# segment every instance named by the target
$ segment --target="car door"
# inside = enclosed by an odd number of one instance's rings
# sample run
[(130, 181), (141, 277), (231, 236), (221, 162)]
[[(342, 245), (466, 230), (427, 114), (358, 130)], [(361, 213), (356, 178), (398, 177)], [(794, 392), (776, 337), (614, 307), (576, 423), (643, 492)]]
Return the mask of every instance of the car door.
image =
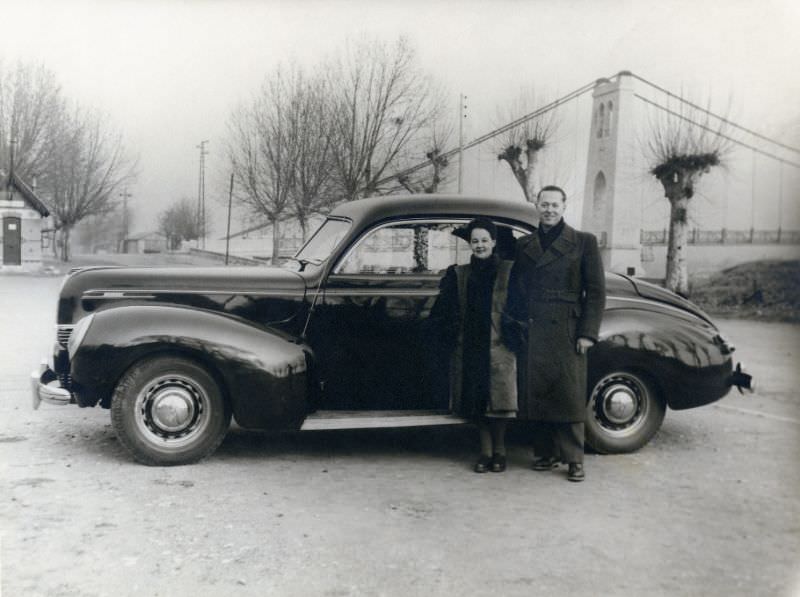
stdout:
[(465, 223), (466, 219), (413, 219), (383, 223), (370, 229), (343, 254), (326, 281), (322, 300), (315, 310), (309, 336), (317, 356), (323, 390), (320, 408), (326, 410), (448, 410), (446, 357), (432, 343), (426, 319), (438, 293), (439, 282), (447, 266), (453, 263), (463, 263), (469, 259), (469, 245), (452, 233)]

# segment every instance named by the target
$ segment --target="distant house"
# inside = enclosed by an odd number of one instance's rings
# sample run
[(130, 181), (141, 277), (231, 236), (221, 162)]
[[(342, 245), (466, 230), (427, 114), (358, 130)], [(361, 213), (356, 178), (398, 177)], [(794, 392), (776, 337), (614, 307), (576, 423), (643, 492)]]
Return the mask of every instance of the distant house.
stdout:
[(49, 209), (32, 188), (14, 173), (8, 174), (0, 172), (0, 220), (2, 224), (0, 244), (0, 252), (2, 256), (0, 271), (29, 271), (39, 269), (42, 264), (42, 248), (49, 237), (43, 236), (42, 231), (48, 228), (47, 219), (50, 215)]
[(124, 239), (123, 253), (157, 253), (166, 252), (168, 248), (168, 240), (164, 235), (158, 232), (148, 232), (129, 236)]

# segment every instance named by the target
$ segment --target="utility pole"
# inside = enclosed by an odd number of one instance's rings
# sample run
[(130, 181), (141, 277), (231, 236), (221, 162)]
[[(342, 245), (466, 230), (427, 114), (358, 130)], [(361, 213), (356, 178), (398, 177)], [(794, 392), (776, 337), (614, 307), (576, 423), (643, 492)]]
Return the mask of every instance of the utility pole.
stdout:
[(467, 96), (462, 94), (461, 93), (459, 101), (459, 147), (458, 154), (459, 158), (458, 173), (458, 194), (462, 194), (463, 180), (463, 147), (464, 143), (463, 134), (463, 123), (466, 116), (466, 110), (467, 106), (466, 104)]
[(234, 174), (231, 172), (230, 183), (228, 213), (227, 222), (226, 241), (225, 264), (227, 267), (229, 259), (230, 233), (231, 220), (232, 202), (232, 197), (234, 182)]
[(204, 182), (205, 174), (205, 156), (209, 154), (205, 147), (209, 140), (203, 140), (197, 147), (200, 151), (198, 186), (198, 218), (201, 240), (201, 248), (205, 249), (206, 233), (205, 195), (205, 186)]
[(13, 191), (14, 187), (13, 180), (15, 172), (15, 149), (17, 144), (17, 140), (15, 136), (12, 136), (9, 143), (10, 155), (9, 172), (7, 188), (8, 195), (7, 197), (9, 201), (13, 201)]
[(122, 236), (118, 252), (126, 252), (125, 242), (128, 235), (128, 229), (129, 225), (128, 216), (128, 206), (127, 201), (132, 195), (128, 192), (126, 187), (119, 195), (122, 199), (123, 203), (122, 226)]

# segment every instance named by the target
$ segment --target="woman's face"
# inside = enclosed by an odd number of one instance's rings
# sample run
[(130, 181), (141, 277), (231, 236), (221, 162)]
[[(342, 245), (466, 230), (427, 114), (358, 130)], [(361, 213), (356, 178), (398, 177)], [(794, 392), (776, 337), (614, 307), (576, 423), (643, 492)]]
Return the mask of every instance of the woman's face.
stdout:
[(485, 259), (492, 255), (496, 242), (487, 230), (480, 228), (476, 228), (472, 230), (470, 237), (470, 246), (473, 254), (476, 258)]

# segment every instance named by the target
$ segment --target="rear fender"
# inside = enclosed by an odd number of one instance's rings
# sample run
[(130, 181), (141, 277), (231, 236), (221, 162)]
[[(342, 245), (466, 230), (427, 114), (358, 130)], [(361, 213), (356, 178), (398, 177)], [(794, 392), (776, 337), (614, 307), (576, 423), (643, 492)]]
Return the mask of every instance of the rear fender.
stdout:
[(236, 421), (244, 427), (292, 429), (300, 427), (308, 409), (308, 367), (312, 357), (310, 348), (281, 332), (257, 326), (244, 320), (214, 312), (171, 306), (142, 305), (123, 307), (97, 312), (87, 333), (71, 362), (71, 374), (80, 405), (92, 406), (99, 401), (107, 408), (114, 388), (125, 371), (140, 359), (161, 353), (184, 354), (207, 366), (218, 378), (229, 401)]
[(722, 398), (731, 388), (732, 361), (729, 347), (719, 341), (719, 332), (714, 326), (699, 317), (690, 319), (675, 317), (662, 311), (638, 309), (612, 309), (605, 312), (599, 341), (589, 354), (589, 378), (596, 378), (612, 369), (640, 370), (648, 374), (658, 385), (669, 407), (677, 410), (701, 406)]

